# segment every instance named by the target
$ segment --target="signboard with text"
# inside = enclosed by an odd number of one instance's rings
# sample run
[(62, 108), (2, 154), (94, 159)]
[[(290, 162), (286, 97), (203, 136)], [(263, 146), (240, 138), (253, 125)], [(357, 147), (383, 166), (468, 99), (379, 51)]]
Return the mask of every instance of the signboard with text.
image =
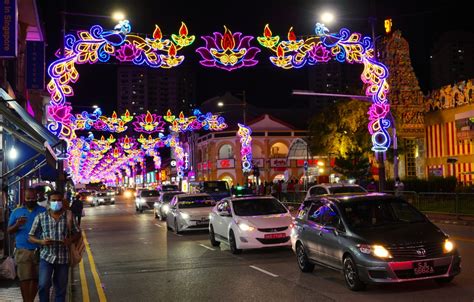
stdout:
[(27, 57), (26, 64), (26, 73), (27, 89), (44, 89), (45, 77), (45, 47), (44, 42), (38, 41), (27, 41), (27, 45), (26, 56)]
[(217, 168), (219, 169), (223, 169), (234, 168), (235, 166), (235, 160), (233, 159), (222, 159), (217, 161)]
[(275, 159), (271, 159), (270, 166), (273, 168), (284, 168), (288, 167), (288, 160), (285, 158), (273, 158)]
[(18, 21), (17, 4), (17, 0), (0, 0), (0, 24), (1, 28), (0, 51), (0, 58), (13, 58), (17, 57), (17, 53)]

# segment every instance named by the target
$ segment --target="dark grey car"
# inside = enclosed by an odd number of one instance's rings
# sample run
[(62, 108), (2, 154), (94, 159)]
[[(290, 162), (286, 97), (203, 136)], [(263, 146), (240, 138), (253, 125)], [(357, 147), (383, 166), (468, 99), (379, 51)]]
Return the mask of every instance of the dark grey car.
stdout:
[(350, 290), (363, 290), (366, 284), (393, 283), (429, 279), (433, 279), (439, 283), (449, 283), (461, 270), (460, 265), (461, 259), (454, 245), (442, 231), (427, 219), (425, 215), (403, 200), (390, 195), (371, 193), (372, 194), (349, 196), (323, 196), (305, 202), (306, 206), (301, 207), (295, 219), (295, 227), (291, 235), (292, 247), (296, 254), (299, 267), (304, 272), (312, 272), (315, 264), (343, 271), (346, 283)]

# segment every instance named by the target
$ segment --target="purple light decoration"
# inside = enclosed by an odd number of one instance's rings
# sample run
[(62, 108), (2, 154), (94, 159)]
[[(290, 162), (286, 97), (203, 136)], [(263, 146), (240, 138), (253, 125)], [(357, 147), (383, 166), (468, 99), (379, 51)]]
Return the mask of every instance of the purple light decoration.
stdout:
[(149, 134), (157, 132), (161, 132), (164, 131), (164, 127), (166, 123), (162, 120), (162, 116), (154, 114), (151, 114), (148, 110), (147, 113), (136, 116), (136, 121), (133, 122), (135, 132), (143, 132)]
[(124, 62), (130, 62), (137, 58), (141, 53), (141, 50), (137, 48), (134, 44), (128, 43), (124, 43), (116, 52), (116, 57), (119, 61)]
[(252, 130), (248, 126), (238, 123), (239, 131), (238, 129), (237, 135), (239, 136), (241, 145), (241, 152), (242, 169), (244, 173), (249, 172), (252, 170), (252, 148), (251, 144), (252, 140), (251, 136)]
[(254, 59), (256, 55), (260, 50), (256, 47), (251, 47), (250, 43), (254, 38), (251, 36), (242, 36), (241, 32), (233, 33), (224, 26), (225, 30), (224, 35), (218, 32), (214, 32), (214, 36), (203, 36), (201, 37), (206, 43), (205, 47), (201, 47), (196, 50), (201, 56), (203, 60), (200, 61), (201, 65), (208, 67), (214, 67), (230, 71), (240, 68), (253, 66), (257, 64), (259, 61)]

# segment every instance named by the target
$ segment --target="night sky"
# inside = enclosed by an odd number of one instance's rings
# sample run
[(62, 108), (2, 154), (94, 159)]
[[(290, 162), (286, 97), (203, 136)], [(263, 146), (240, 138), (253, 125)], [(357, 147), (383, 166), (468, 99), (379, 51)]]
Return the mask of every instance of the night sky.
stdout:
[[(180, 52), (187, 57), (183, 64), (195, 69), (197, 76), (197, 103), (227, 91), (234, 92), (246, 90), (248, 102), (258, 106), (282, 106), (298, 104), (300, 98), (291, 96), (291, 89), (308, 89), (307, 71), (303, 68), (298, 70), (282, 70), (272, 66), (268, 59), (270, 52), (263, 48), (256, 58), (260, 61), (257, 66), (231, 72), (200, 67), (198, 63), (200, 56), (194, 51), (204, 43), (199, 36), (211, 34), (215, 31), (223, 32), (223, 24), (234, 32), (238, 31), (255, 36), (261, 35), (265, 24), (269, 23), (274, 34), (285, 37), (289, 27), (293, 25), (296, 36), (313, 34), (319, 13), (326, 8), (335, 12), (338, 22), (328, 26), (333, 32), (343, 27), (371, 36), (368, 18), (371, 14), (371, 0), (321, 1), (296, 0), (250, 1), (166, 1), (136, 0), (132, 1), (110, 0), (79, 1), (41, 0), (39, 6), (46, 31), (48, 64), (52, 61), (55, 50), (59, 48), (61, 6), (66, 2), (66, 11), (78, 13), (108, 15), (113, 11), (119, 9), (125, 12), (132, 25), (132, 31), (151, 34), (154, 29), (154, 24), (158, 24), (165, 35), (178, 32), (181, 20), (186, 23), (191, 34), (197, 35), (196, 41), (190, 46)], [(429, 54), (433, 44), (442, 32), (450, 30), (473, 30), (472, 19), (472, 10), (468, 9), (468, 1), (431, 1), (381, 0), (375, 1), (375, 10), (377, 18), (376, 35), (383, 35), (383, 19), (389, 16), (393, 19), (394, 29), (401, 29), (404, 37), (408, 40), (415, 72), (425, 93), (430, 89), (429, 76)], [(105, 110), (111, 110), (116, 102), (116, 65), (111, 63), (91, 66), (79, 65), (80, 81), (73, 85), (76, 96), (68, 99), (75, 104), (87, 105), (100, 104)], [(67, 30), (71, 32), (78, 29), (88, 29), (91, 25), (100, 24), (106, 29), (113, 29), (114, 23), (111, 19), (101, 18), (67, 16)], [(253, 45), (260, 47), (255, 39)], [(116, 63), (115, 58), (109, 61)]]

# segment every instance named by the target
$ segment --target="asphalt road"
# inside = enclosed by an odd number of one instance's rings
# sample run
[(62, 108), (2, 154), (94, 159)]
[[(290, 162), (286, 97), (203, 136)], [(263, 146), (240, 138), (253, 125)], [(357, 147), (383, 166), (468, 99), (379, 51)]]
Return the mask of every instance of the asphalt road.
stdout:
[(297, 266), (295, 257), (291, 249), (273, 249), (245, 251), (239, 256), (232, 255), (226, 245), (222, 244), (220, 248), (214, 248), (210, 245), (207, 232), (195, 232), (178, 235), (166, 230), (166, 223), (154, 219), (151, 213), (136, 214), (132, 201), (120, 201), (115, 205), (106, 205), (95, 208), (87, 208), (82, 226), (89, 246), (82, 265), (75, 269), (73, 277), (73, 301), (294, 301), (474, 301), (474, 260), (470, 256), (474, 254), (474, 227), (446, 225), (439, 226), (453, 236), (462, 256), (462, 273), (450, 284), (441, 287), (432, 281), (376, 286), (371, 286), (364, 292), (351, 292), (346, 288), (341, 274), (318, 266), (312, 274), (301, 273)]

